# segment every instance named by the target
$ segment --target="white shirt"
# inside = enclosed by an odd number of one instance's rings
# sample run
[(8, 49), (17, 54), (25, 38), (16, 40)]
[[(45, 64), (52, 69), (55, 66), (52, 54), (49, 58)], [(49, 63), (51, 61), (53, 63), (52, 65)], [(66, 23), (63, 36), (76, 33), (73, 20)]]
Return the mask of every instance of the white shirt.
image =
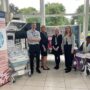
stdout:
[[(31, 30), (28, 30), (27, 33), (27, 39), (33, 38), (37, 38), (40, 39), (41, 37), (40, 36), (40, 32), (36, 30), (35, 31)], [(28, 42), (28, 43), (34, 45), (35, 44), (39, 44), (39, 41), (36, 42), (32, 41), (33, 42), (29, 41)]]
[(87, 52), (90, 52), (90, 44), (88, 44), (87, 48)]
[(90, 52), (90, 45), (89, 43), (87, 47), (86, 45), (86, 41), (83, 45), (83, 52)]
[(65, 45), (67, 41), (68, 45), (72, 45), (72, 49), (74, 50), (75, 46), (75, 36), (73, 34), (71, 37), (67, 36), (63, 37), (63, 45)]

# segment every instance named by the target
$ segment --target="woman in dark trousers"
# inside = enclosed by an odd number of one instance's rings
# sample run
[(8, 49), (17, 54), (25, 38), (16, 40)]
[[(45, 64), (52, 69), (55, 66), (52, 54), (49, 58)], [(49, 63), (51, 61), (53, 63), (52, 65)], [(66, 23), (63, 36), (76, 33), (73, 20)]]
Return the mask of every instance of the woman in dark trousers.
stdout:
[(43, 26), (41, 26), (41, 31), (40, 35), (41, 35), (40, 47), (41, 51), (41, 60), (42, 66), (40, 66), (44, 69), (42, 70), (49, 70), (49, 69), (47, 65), (47, 58), (48, 44), (48, 36), (46, 32), (46, 28), (43, 24)]
[(52, 53), (54, 54), (55, 58), (55, 64), (56, 64), (54, 68), (54, 69), (58, 70), (56, 69), (59, 69), (60, 60), (60, 56), (62, 53), (61, 45), (62, 43), (62, 35), (59, 34), (59, 29), (57, 27), (55, 30), (55, 35), (52, 36)]
[(71, 71), (72, 67), (72, 65), (74, 53), (75, 39), (74, 35), (72, 33), (71, 27), (69, 26), (68, 25), (65, 29), (65, 34), (63, 40), (64, 48), (65, 62), (65, 67), (66, 65), (65, 72), (67, 73)]

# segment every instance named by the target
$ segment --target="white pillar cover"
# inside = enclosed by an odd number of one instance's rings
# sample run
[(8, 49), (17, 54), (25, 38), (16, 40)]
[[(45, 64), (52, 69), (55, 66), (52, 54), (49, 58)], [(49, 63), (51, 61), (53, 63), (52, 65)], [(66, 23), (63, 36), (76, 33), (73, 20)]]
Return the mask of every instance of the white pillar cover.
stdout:
[(40, 0), (40, 9), (41, 21), (41, 25), (45, 25), (45, 7), (44, 0)]
[(89, 0), (85, 0), (84, 9), (83, 24), (83, 26), (84, 38), (85, 39), (88, 34), (88, 29), (89, 17)]

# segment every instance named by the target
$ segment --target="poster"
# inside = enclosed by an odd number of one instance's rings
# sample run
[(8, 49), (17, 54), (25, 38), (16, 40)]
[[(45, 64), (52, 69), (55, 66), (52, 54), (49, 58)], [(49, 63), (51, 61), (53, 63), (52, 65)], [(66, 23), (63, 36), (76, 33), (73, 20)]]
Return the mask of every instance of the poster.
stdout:
[(5, 24), (5, 13), (1, 11), (0, 12), (0, 86), (1, 86), (7, 83), (9, 79), (9, 73), (8, 64), (8, 60), (7, 47), (7, 43), (6, 39), (7, 41), (6, 37)]

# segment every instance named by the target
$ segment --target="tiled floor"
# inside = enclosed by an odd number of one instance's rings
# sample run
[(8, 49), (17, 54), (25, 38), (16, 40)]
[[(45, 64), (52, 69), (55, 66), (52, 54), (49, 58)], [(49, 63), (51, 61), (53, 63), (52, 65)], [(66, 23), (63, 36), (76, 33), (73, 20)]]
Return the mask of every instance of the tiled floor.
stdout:
[(50, 56), (48, 57), (50, 61), (49, 64), (50, 70), (48, 71), (43, 71), (43, 69), (41, 74), (37, 74), (36, 71), (32, 77), (28, 77), (27, 75), (19, 78), (17, 79), (16, 83), (12, 84), (13, 83), (10, 83), (2, 87), (0, 87), (0, 90), (90, 90), (90, 76), (86, 76), (80, 72), (78, 71), (74, 72), (76, 71), (72, 70), (73, 71), (67, 74), (64, 71), (64, 64), (63, 59), (64, 59), (62, 56), (62, 62), (60, 66), (60, 69), (59, 70), (55, 70), (53, 69), (54, 65), (54, 62), (51, 60), (54, 60), (54, 57), (52, 56)]

